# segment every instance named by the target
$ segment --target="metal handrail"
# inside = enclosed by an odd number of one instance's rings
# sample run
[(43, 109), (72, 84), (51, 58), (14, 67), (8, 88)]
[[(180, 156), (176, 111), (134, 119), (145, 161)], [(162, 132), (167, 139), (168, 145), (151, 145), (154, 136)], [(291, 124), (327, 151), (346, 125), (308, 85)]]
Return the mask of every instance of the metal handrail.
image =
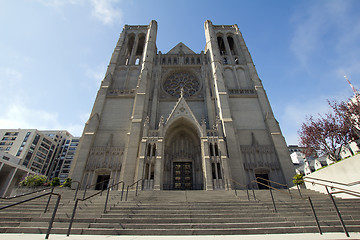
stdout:
[(291, 199), (292, 199), (292, 195), (290, 190), (287, 184), (284, 184), (271, 180), (259, 177), (256, 177), (256, 179), (260, 179), (268, 182), (274, 183), (281, 186), (285, 186), (287, 189)]
[[(0, 199), (8, 200), (13, 199), (20, 197), (21, 197), (33, 194), (44, 191), (51, 189), (51, 193), (53, 193), (54, 189), (54, 187), (48, 187), (38, 190), (32, 192), (19, 195), (11, 197), (3, 198), (1, 197)], [(45, 210), (44, 208), (44, 213), (46, 213), (51, 199), (51, 195), (49, 195), (49, 198), (46, 205)]]
[(312, 203), (312, 201), (310, 197), (308, 197), (308, 199), (313, 215), (314, 218), (319, 232), (320, 234), (321, 235), (322, 235), (322, 231), (317, 217), (314, 207)]
[(59, 204), (61, 197), (61, 195), (57, 193), (49, 192), (50, 193), (45, 193), (22, 201), (5, 206), (0, 208), (0, 210), (1, 210), (14, 206), (27, 202), (40, 198), (47, 195), (56, 195), (57, 197), (57, 199), (55, 207), (53, 211), (53, 213), (51, 219), (50, 218), (48, 229), (46, 234), (45, 239), (48, 239), (49, 237), (56, 214)]
[(130, 187), (131, 187), (135, 185), (136, 183), (136, 192), (135, 196), (137, 196), (138, 188), (138, 182), (144, 180), (144, 178), (142, 178), (138, 180), (130, 185), (127, 186), (126, 196), (125, 201), (127, 201), (128, 197), (129, 186)]
[(351, 237), (350, 236), (343, 220), (340, 212), (337, 207), (336, 203), (331, 193), (329, 192), (328, 187), (325, 187), (328, 194), (334, 206), (334, 208), (336, 212), (343, 229), (347, 237)]
[[(304, 179), (303, 178), (304, 182), (308, 182), (313, 184), (317, 184), (325, 187), (327, 193), (333, 205), (338, 217), (344, 231), (347, 237), (349, 237), (350, 236), (346, 228), (345, 224), (343, 220), (340, 212), (337, 207), (337, 205), (332, 195), (334, 194), (343, 193), (351, 195), (360, 197), (360, 193), (355, 191), (344, 189), (336, 187), (336, 189), (342, 190), (343, 191), (333, 192), (329, 192), (328, 188), (335, 188), (332, 186), (330, 186), (326, 184), (318, 183)], [(329, 180), (328, 182), (330, 182)]]
[(290, 196), (292, 195), (287, 192), (283, 190), (278, 189), (274, 187), (273, 187), (270, 185), (254, 180), (252, 182), (259, 184), (260, 184), (269, 188), (270, 189), (272, 189), (280, 192), (281, 193), (286, 194)]
[[(245, 187), (246, 188), (247, 196), (247, 197), (250, 202), (249, 192), (248, 191), (248, 186), (243, 184), (239, 183), (236, 181), (232, 179), (229, 179), (229, 180), (238, 185), (242, 187)], [(238, 189), (234, 188), (235, 192), (236, 197), (237, 195), (237, 190)], [(256, 194), (253, 194), (254, 200), (256, 200), (255, 195)]]
[(303, 177), (309, 179), (317, 180), (330, 183), (333, 183), (345, 186), (352, 186), (360, 184), (360, 181), (357, 181), (349, 183), (344, 183), (333, 181), (328, 180), (324, 179), (315, 178), (306, 176)]
[(109, 182), (113, 179), (106, 179), (108, 180), (104, 180), (100, 182), (90, 185), (87, 185), (85, 188), (83, 195), (83, 200), (85, 197), (86, 193), (89, 188), (100, 184), (105, 182)]
[(77, 183), (76, 191), (74, 197), (74, 202), (76, 200), (77, 194), (81, 183), (78, 181), (72, 181), (71, 184), (73, 183)]
[(272, 190), (273, 189), (277, 190), (281, 192), (280, 190), (273, 187), (269, 185), (259, 182), (255, 180), (252, 181), (252, 182), (263, 185), (268, 187), (270, 193), (274, 208), (274, 211), (277, 212), (277, 210), (273, 195)]
[(315, 182), (304, 179), (303, 180), (304, 182), (308, 182), (313, 184), (314, 186), (314, 184), (321, 185), (321, 186), (333, 188), (341, 190), (343, 192), (334, 192), (330, 194), (332, 194), (343, 193), (351, 195), (360, 197), (360, 192), (355, 191), (341, 188), (332, 186), (326, 184), (320, 183), (315, 183)]
[(53, 188), (51, 187), (45, 187), (47, 188), (40, 189), (32, 192), (19, 195), (16, 195), (12, 197), (0, 197), (0, 199), (6, 199), (4, 200), (11, 199), (12, 199), (25, 196), (29, 195), (43, 191)]
[(259, 177), (256, 177), (256, 179), (259, 179), (264, 180), (268, 182), (274, 183), (278, 185), (287, 187), (288, 189), (288, 185), (286, 184), (284, 184), (271, 180)]
[[(272, 189), (276, 190), (282, 193), (289, 194), (291, 197), (291, 194), (283, 191), (283, 190), (278, 189), (266, 184), (259, 182), (255, 180), (251, 181), (265, 186), (268, 187), (270, 192), (274, 208), (275, 212), (277, 212), (276, 205), (273, 196), (271, 188)], [(319, 222), (314, 208), (310, 197), (308, 197), (308, 199), (313, 215), (315, 221), (319, 232), (322, 236), (322, 230), (321, 230)]]
[[(79, 201), (85, 201), (97, 195), (102, 194), (103, 191), (107, 191), (107, 194), (104, 207), (104, 213), (106, 213), (107, 202), (108, 200), (109, 192), (111, 188), (120, 184), (121, 183), (123, 183), (121, 199), (122, 202), (122, 198), (124, 189), (124, 184), (126, 184), (122, 181), (119, 182), (115, 184), (112, 184), (105, 189), (91, 195), (85, 198), (79, 199), (81, 198), (77, 198), (75, 202), (72, 215), (70, 221), (67, 234), (69, 237), (72, 226), (74, 218), (76, 213), (76, 209)], [(111, 180), (110, 178), (109, 181)]]

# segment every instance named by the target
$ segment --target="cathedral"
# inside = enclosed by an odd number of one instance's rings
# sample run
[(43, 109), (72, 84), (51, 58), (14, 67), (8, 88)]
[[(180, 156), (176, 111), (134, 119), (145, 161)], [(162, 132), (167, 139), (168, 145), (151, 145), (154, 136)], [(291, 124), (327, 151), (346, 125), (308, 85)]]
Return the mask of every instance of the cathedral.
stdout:
[[(159, 52), (156, 45), (157, 29), (157, 22), (153, 20), (149, 25), (125, 25), (114, 50), (106, 73), (99, 90), (89, 119), (86, 123), (70, 174), (73, 180), (80, 181), (82, 188), (92, 185), (94, 189), (102, 189), (102, 183), (123, 181), (127, 186), (139, 180), (143, 190), (214, 190), (230, 188), (245, 188), (257, 177), (291, 185), (294, 171), (284, 137), (274, 116), (266, 94), (242, 35), (237, 25), (214, 25), (208, 19), (204, 25), (206, 41), (205, 50), (200, 53), (196, 53), (181, 42), (166, 53)], [(263, 188), (260, 184), (254, 188)]]

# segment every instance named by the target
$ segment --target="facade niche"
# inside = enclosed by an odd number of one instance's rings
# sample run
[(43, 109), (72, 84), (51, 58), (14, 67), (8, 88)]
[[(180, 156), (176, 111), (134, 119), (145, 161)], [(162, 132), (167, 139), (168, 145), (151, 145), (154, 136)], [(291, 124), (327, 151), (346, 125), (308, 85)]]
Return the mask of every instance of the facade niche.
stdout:
[(136, 56), (141, 56), (143, 53), (145, 41), (145, 36), (142, 35), (139, 39), (136, 53)]
[(222, 37), (220, 35), (218, 38), (217, 36), (217, 40), (219, 49), (221, 55), (226, 55), (226, 51), (224, 41)]
[(230, 49), (232, 55), (237, 55), (235, 47), (235, 44), (233, 38), (230, 36), (228, 36), (227, 39)]

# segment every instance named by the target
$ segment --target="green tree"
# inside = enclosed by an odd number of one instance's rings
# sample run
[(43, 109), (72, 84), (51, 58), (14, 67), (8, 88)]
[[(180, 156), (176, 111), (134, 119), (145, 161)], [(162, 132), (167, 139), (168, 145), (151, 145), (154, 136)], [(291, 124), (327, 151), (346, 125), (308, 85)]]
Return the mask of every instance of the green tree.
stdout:
[(304, 184), (303, 175), (301, 174), (296, 174), (293, 178), (293, 183), (296, 185), (300, 185)]
[(20, 182), (20, 186), (35, 187), (39, 186), (43, 186), (47, 183), (47, 179), (46, 176), (42, 175), (28, 175), (24, 180)]
[(52, 179), (50, 186), (55, 187), (60, 185), (60, 179), (57, 177), (56, 177)]
[(62, 187), (71, 187), (72, 181), (72, 179), (71, 178), (67, 178), (63, 184)]

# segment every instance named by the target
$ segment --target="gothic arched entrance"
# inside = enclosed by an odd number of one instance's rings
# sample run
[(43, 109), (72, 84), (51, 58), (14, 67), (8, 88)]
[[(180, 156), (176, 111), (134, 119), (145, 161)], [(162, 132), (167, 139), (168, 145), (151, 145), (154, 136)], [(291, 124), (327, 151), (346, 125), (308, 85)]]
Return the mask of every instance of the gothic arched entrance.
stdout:
[(194, 126), (184, 119), (180, 119), (171, 125), (168, 129), (165, 136), (164, 155), (163, 178), (163, 190), (203, 190), (203, 169), (201, 158), (201, 151), (200, 138)]

